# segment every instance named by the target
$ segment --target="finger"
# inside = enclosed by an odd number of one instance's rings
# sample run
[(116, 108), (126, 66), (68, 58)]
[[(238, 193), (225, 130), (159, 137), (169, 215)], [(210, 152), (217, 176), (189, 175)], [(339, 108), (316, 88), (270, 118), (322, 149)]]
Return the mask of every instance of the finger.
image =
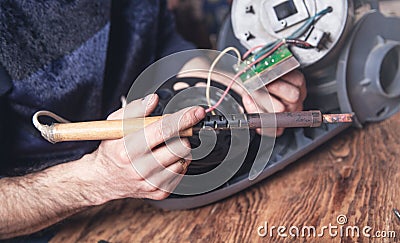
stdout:
[(247, 112), (248, 113), (261, 113), (263, 112), (259, 107), (256, 102), (251, 96), (247, 95), (242, 97), (242, 101), (245, 109)]
[(270, 112), (273, 110), (273, 106), (274, 106), (272, 98), (265, 87), (263, 87), (253, 92), (251, 95), (257, 106), (260, 110), (260, 112)]
[[(305, 84), (304, 77), (301, 72), (297, 71), (287, 74), (289, 75), (284, 76), (288, 81), (281, 80), (276, 82), (275, 84), (271, 84), (268, 88), (272, 93), (278, 97), (284, 105), (286, 112), (301, 111), (303, 108), (303, 102), (306, 96), (306, 89)], [(292, 90), (297, 88), (300, 96), (296, 97), (298, 92), (295, 92), (295, 95), (290, 96), (289, 94), (294, 92), (287, 92), (287, 90)]]
[(160, 190), (157, 190), (157, 191), (145, 195), (144, 198), (146, 198), (154, 200), (163, 200), (167, 198), (170, 194), (171, 193)]
[[(159, 98), (157, 94), (150, 94), (143, 98), (144, 99), (134, 101), (128, 104), (125, 108), (124, 113), (124, 117), (127, 118), (145, 117), (149, 115), (153, 112), (157, 105), (159, 100)], [(131, 103), (136, 102), (133, 104)]]
[[(282, 94), (279, 95), (281, 96), (276, 99), (279, 99), (282, 104), (283, 104), (285, 108), (284, 109), (285, 112), (290, 112), (299, 111), (303, 110), (303, 102), (305, 98), (306, 94), (306, 91), (302, 92), (303, 91), (298, 91), (300, 92), (300, 96), (296, 102), (293, 102), (296, 100), (290, 100), (292, 101), (288, 102), (288, 99), (284, 99), (281, 97), (286, 97)], [(274, 86), (271, 86), (271, 92), (284, 92), (282, 91), (275, 91), (273, 90)], [(305, 91), (305, 85), (303, 85), (303, 88), (301, 88), (295, 87), (299, 89), (299, 90), (304, 88)], [(296, 97), (292, 98), (295, 99)], [(283, 82), (285, 82), (284, 80)], [(279, 83), (278, 85), (280, 85)]]
[(164, 170), (169, 166), (173, 164), (180, 159), (185, 158), (190, 158), (190, 154), (191, 150), (189, 141), (186, 139), (181, 139), (177, 138), (165, 145), (159, 147), (155, 149), (149, 153), (144, 155), (144, 160), (139, 161), (134, 164), (135, 169), (137, 169), (143, 177), (147, 177)]
[(288, 112), (301, 111), (303, 110), (303, 102), (301, 102), (299, 101), (298, 103), (294, 104), (285, 104), (286, 108), (285, 110)]
[[(172, 157), (177, 158), (185, 158), (189, 155), (190, 158), (191, 146), (189, 141), (187, 138), (183, 138), (177, 137), (178, 138), (173, 138), (167, 141), (166, 142), (164, 146), (166, 151), (168, 152), (165, 156), (164, 153), (167, 153), (166, 152), (158, 154), (157, 151), (153, 150), (152, 154), (157, 158), (161, 159), (170, 156), (172, 159)], [(163, 166), (168, 166), (169, 164), (165, 165)]]
[(192, 160), (191, 156), (188, 156), (186, 159), (182, 158), (179, 159), (169, 166), (164, 170), (160, 173), (165, 174), (185, 174), (187, 171), (188, 167), (190, 164)]
[[(264, 104), (263, 109), (260, 109), (253, 98), (249, 96), (244, 96), (243, 99), (243, 103), (248, 113), (270, 112), (283, 112), (285, 111), (285, 107), (279, 100), (274, 97), (271, 96), (270, 99), (272, 104), (267, 108), (266, 109)], [(279, 128), (278, 129), (272, 128), (257, 128), (256, 131), (258, 134), (271, 137), (278, 136), (282, 135), (283, 131), (283, 129)], [(262, 96), (260, 92), (259, 94), (255, 95), (257, 96), (257, 101), (258, 101), (263, 98), (265, 99), (265, 96)]]
[(176, 176), (171, 177), (165, 181), (164, 181), (160, 187), (160, 188), (162, 191), (166, 191), (170, 193), (173, 193), (176, 188), (183, 178), (184, 177), (184, 173), (178, 173), (174, 175)]
[(163, 143), (167, 140), (175, 136), (178, 136), (179, 132), (188, 128), (196, 124), (205, 117), (205, 112), (203, 108), (199, 107), (192, 107), (180, 111), (171, 115), (166, 116), (160, 120), (153, 123), (140, 130), (126, 135), (124, 140), (125, 142), (126, 149), (130, 158), (134, 158), (148, 153), (154, 148)]
[(304, 75), (299, 70), (295, 70), (283, 76), (282, 77), (281, 79), (299, 88), (300, 90), (300, 100), (302, 103), (305, 99), (307, 95), (306, 83)]
[(262, 128), (264, 129), (259, 128), (255, 130), (259, 135), (271, 137), (278, 137), (282, 135), (284, 131), (284, 128)]
[(149, 125), (139, 132), (139, 134), (135, 134), (135, 136), (146, 138), (145, 143), (142, 143), (138, 146), (146, 146), (142, 149), (151, 149), (166, 141), (171, 138), (179, 135), (179, 132), (187, 129), (192, 127), (202, 120), (205, 116), (205, 110), (201, 107), (190, 107), (192, 108), (187, 108), (170, 115), (166, 116), (160, 120)]
[(114, 120), (126, 118), (144, 117), (150, 115), (151, 113), (156, 107), (158, 103), (158, 96), (155, 94), (151, 94), (146, 96), (146, 97), (142, 99), (138, 99), (131, 102), (125, 107), (118, 110), (109, 115), (107, 119), (110, 120)]
[(282, 76), (281, 79), (284, 80), (289, 83), (297, 87), (301, 87), (301, 86), (305, 85), (305, 79), (303, 74), (298, 70), (294, 70)]
[(268, 91), (273, 95), (280, 99), (283, 102), (287, 104), (296, 104), (300, 99), (300, 88), (289, 83), (281, 79), (278, 80), (268, 85), (267, 86)]
[(250, 95), (243, 96), (243, 103), (247, 112), (250, 113), (259, 113), (266, 112), (264, 113), (273, 112), (284, 112), (285, 110), (285, 105), (275, 97), (271, 95), (269, 95), (268, 91), (265, 89), (261, 89), (252, 93), (251, 97)]
[(182, 159), (180, 159), (156, 175), (155, 174), (151, 177), (149, 181), (154, 185), (155, 185), (161, 190), (165, 191), (172, 192), (179, 183), (183, 177), (184, 173), (186, 173), (188, 167), (191, 162), (191, 158), (189, 159), (183, 160), (184, 163), (182, 163)]
[[(285, 104), (284, 104), (279, 100), (275, 97), (269, 94), (266, 88), (260, 89), (252, 93), (252, 97), (248, 96), (248, 95), (243, 97), (243, 102), (246, 109), (248, 113), (267, 112), (267, 113), (274, 112), (274, 113), (281, 112), (285, 112), (286, 110)], [(284, 130), (283, 128), (259, 128), (255, 131), (260, 135), (267, 136), (271, 137), (283, 135)], [(262, 105), (258, 105), (260, 101), (264, 101)]]

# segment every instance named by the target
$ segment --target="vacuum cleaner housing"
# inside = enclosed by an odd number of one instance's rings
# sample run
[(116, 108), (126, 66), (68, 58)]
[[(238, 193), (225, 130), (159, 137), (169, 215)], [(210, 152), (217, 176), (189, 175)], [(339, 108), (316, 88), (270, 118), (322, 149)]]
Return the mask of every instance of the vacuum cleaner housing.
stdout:
[[(353, 112), (355, 120), (354, 125), (360, 128), (367, 122), (377, 122), (386, 119), (397, 112), (400, 106), (400, 18), (386, 17), (380, 13), (377, 1), (370, 1), (371, 10), (356, 19), (355, 10), (364, 4), (359, 1), (344, 0), (340, 1), (318, 0), (233, 0), (231, 14), (226, 20), (220, 31), (218, 42), (218, 49), (234, 46), (243, 53), (248, 49), (284, 38), (289, 35), (311, 17), (324, 8), (331, 7), (332, 11), (317, 20), (300, 38), (316, 47), (312, 49), (290, 48), (293, 54), (299, 62), (307, 80), (308, 96), (305, 102), (305, 110), (316, 109), (326, 112)], [(255, 179), (249, 179), (250, 170), (255, 162), (256, 146), (260, 141), (260, 136), (252, 132), (250, 145), (243, 165), (226, 183), (214, 190), (196, 195), (173, 195), (162, 201), (149, 201), (155, 206), (166, 209), (189, 209), (209, 204), (232, 195), (264, 179), (293, 162), (349, 127), (350, 125), (331, 125), (314, 128), (303, 128), (287, 129), (281, 137), (277, 138), (267, 165)], [(204, 172), (198, 168), (214, 169), (223, 158), (225, 147), (230, 145), (225, 140), (227, 135), (218, 137), (217, 146), (214, 150), (220, 152), (195, 163), (189, 167), (189, 172), (193, 174)], [(158, 90), (161, 107), (167, 104), (177, 92), (172, 87), (177, 82), (183, 82), (190, 86), (194, 85), (200, 80), (193, 78), (171, 78)], [(205, 99), (200, 95), (192, 99)], [(199, 142), (194, 138), (191, 142), (195, 144)], [(155, 114), (162, 113), (162, 107)]]

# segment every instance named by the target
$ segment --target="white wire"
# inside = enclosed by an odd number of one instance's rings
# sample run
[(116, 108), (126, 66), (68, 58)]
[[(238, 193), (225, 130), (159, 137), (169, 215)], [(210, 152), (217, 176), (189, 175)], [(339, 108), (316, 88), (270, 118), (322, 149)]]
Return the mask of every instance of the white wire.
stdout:
[(52, 128), (51, 126), (40, 123), (39, 118), (39, 117), (43, 116), (47, 116), (52, 118), (58, 122), (63, 123), (67, 123), (71, 122), (49, 111), (42, 110), (35, 113), (32, 118), (33, 125), (40, 131), (42, 136), (47, 140), (54, 143), (54, 142), (52, 139), (53, 134), (52, 133)]
[[(240, 65), (241, 59), (241, 55), (238, 49), (233, 47), (228, 47), (222, 51), (215, 59), (211, 65), (208, 73), (206, 89), (206, 96), (208, 107), (211, 107), (210, 91), (211, 81), (211, 77), (213, 70), (218, 62), (219, 62), (223, 55), (230, 51), (232, 51), (236, 53), (238, 59), (238, 63), (236, 64)], [(212, 112), (215, 116), (215, 112), (213, 110)]]

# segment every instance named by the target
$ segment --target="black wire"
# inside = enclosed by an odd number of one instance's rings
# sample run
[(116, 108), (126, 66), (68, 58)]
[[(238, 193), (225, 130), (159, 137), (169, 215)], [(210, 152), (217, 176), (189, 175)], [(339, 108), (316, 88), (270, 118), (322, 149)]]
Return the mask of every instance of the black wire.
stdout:
[(316, 47), (313, 46), (309, 43), (305, 41), (297, 39), (286, 39), (285, 42), (290, 45), (293, 45), (300, 48), (307, 49), (311, 49)]

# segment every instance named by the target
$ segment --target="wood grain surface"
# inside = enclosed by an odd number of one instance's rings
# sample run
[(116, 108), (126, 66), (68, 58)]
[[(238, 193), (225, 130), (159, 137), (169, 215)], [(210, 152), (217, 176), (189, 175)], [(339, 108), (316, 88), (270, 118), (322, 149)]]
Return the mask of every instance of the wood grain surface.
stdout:
[[(56, 242), (97, 242), (102, 239), (111, 242), (142, 242), (219, 241), (239, 242), (281, 240), (275, 230), (274, 237), (267, 236), (263, 238), (257, 234), (257, 228), (267, 221), (269, 225), (298, 226), (315, 226), (316, 228), (331, 224), (338, 226), (337, 219), (338, 215), (345, 215), (349, 221), (345, 226), (372, 227), (374, 231), (396, 231), (396, 238), (383, 240), (389, 243), (400, 239), (400, 219), (397, 219), (392, 211), (393, 208), (400, 208), (400, 113), (386, 121), (366, 126), (363, 130), (349, 129), (297, 162), (259, 184), (220, 202), (197, 209), (182, 211), (164, 211), (153, 207), (140, 200), (130, 199), (115, 201), (76, 216), (62, 225), (62, 229), (51, 241)], [(315, 239), (311, 237), (299, 238), (301, 240), (331, 241), (335, 242), (356, 240), (367, 242), (368, 238), (330, 237), (326, 230), (324, 238)]]
[[(306, 237), (295, 238), (300, 241), (315, 242), (368, 242), (372, 240), (376, 242), (400, 242), (400, 219), (396, 218), (392, 210), (400, 206), (400, 113), (390, 119), (380, 123), (367, 125), (363, 130), (349, 129), (287, 168), (256, 185), (231, 197), (211, 205), (196, 209), (181, 211), (164, 211), (153, 207), (140, 200), (128, 199), (111, 202), (103, 206), (94, 208), (75, 216), (62, 224), (60, 232), (53, 238), (51, 242), (97, 242), (103, 240), (111, 242), (206, 242), (210, 241), (245, 242), (258, 242), (293, 241), (292, 237), (285, 238), (279, 237), (275, 229), (273, 237), (267, 236), (263, 238), (257, 234), (257, 228), (267, 222), (269, 226), (314, 226), (318, 229), (329, 224), (338, 226), (337, 219), (338, 215), (345, 215), (349, 221), (343, 226), (372, 227), (371, 234), (377, 231), (395, 231), (396, 238), (387, 239), (378, 238), (372, 239), (364, 237), (330, 237), (326, 230), (323, 238)], [(397, 13), (394, 5), (398, 6), (399, 1), (389, 1), (386, 10), (393, 15)]]

